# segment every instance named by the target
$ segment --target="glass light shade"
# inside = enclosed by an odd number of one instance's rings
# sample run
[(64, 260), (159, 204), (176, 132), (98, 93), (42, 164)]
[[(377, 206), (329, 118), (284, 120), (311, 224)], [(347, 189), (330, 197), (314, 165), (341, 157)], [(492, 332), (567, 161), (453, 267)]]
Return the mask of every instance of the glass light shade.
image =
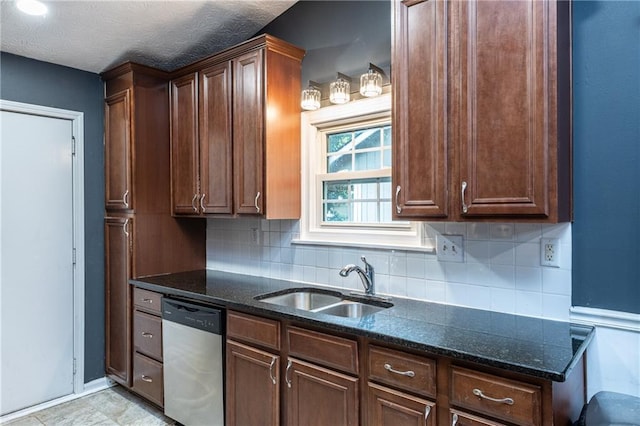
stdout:
[(330, 92), (329, 99), (331, 103), (336, 104), (342, 104), (346, 103), (350, 101), (350, 83), (342, 78), (338, 78), (338, 79), (330, 84)]
[(301, 98), (301, 108), (304, 110), (316, 110), (320, 108), (320, 104), (321, 92), (314, 87), (310, 86), (302, 91)]
[(27, 14), (37, 16), (41, 16), (47, 14), (47, 6), (43, 3), (37, 0), (19, 0), (16, 4), (19, 10)]
[(362, 96), (369, 97), (379, 96), (382, 92), (382, 76), (378, 72), (373, 69), (369, 69), (367, 73), (362, 74), (360, 80), (360, 92)]

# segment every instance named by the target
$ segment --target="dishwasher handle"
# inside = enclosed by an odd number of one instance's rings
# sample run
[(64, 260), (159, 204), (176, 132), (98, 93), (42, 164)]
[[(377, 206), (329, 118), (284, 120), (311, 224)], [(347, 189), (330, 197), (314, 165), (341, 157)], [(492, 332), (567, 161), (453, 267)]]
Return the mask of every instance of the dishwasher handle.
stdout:
[(164, 320), (216, 334), (220, 335), (224, 335), (223, 310), (208, 306), (200, 305), (175, 299), (162, 298), (162, 318)]

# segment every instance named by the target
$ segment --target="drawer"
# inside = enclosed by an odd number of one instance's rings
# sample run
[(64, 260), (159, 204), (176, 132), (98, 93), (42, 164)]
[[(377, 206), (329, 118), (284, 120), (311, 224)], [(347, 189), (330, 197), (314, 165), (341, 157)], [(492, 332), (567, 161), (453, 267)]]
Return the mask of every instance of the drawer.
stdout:
[(161, 316), (161, 303), (162, 295), (158, 293), (143, 289), (134, 287), (133, 293), (134, 303), (133, 301), (135, 307)]
[(133, 339), (135, 351), (139, 352), (162, 362), (162, 321), (160, 317), (152, 315), (136, 310), (133, 317)]
[(277, 321), (231, 311), (227, 311), (227, 337), (233, 338), (237, 340), (259, 345), (276, 350), (280, 350), (280, 323)]
[(135, 353), (133, 361), (133, 390), (142, 396), (161, 407), (163, 406), (163, 364), (156, 361), (141, 354)]
[(522, 425), (528, 425), (533, 426), (541, 424), (541, 387), (488, 374), (457, 367), (451, 367), (451, 394), (450, 401), (452, 405), (465, 408)]
[(287, 330), (287, 338), (289, 353), (292, 356), (300, 358), (321, 365), (351, 373), (358, 374), (358, 363), (357, 342), (349, 339), (334, 336), (322, 333), (290, 326)]
[(395, 350), (370, 345), (368, 354), (369, 372), (369, 380), (382, 383), (421, 394), (426, 396), (435, 397), (436, 393), (436, 362), (431, 359), (410, 354)]
[(453, 426), (506, 426), (506, 425), (476, 416), (470, 414), (455, 410), (451, 409), (449, 413), (449, 424)]

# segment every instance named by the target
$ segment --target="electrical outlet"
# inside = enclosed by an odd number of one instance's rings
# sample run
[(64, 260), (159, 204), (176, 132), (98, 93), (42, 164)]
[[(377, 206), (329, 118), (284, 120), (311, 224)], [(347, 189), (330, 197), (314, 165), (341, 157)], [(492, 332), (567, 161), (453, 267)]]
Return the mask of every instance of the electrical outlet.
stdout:
[(464, 262), (463, 235), (444, 235), (436, 234), (436, 252), (438, 261), (459, 262)]
[(541, 266), (560, 267), (560, 244), (558, 238), (541, 238)]

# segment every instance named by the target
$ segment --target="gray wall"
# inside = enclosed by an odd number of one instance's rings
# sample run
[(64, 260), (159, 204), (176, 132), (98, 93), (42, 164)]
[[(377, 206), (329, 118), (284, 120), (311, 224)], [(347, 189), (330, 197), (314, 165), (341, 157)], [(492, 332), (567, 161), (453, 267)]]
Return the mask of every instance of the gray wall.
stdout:
[(573, 65), (574, 69), (574, 185), (575, 219), (573, 227), (573, 305), (640, 313), (640, 1), (577, 1), (573, 3), (574, 21)]
[[(574, 128), (574, 187), (575, 221), (573, 227), (573, 278), (572, 299), (573, 305), (640, 313), (640, 36), (640, 1), (574, 1), (573, 5)], [(303, 62), (303, 84), (312, 79), (322, 83), (333, 79), (337, 70), (355, 76), (370, 62), (386, 65), (390, 64), (390, 33), (391, 9), (389, 1), (303, 1), (297, 3), (260, 32), (268, 32), (306, 49), (307, 53)]]
[[(86, 268), (85, 283), (85, 383), (104, 376), (104, 235), (103, 226), (104, 204), (103, 123), (103, 87), (99, 75), (26, 58), (2, 52), (0, 56), (0, 99), (84, 112), (85, 194), (85, 262)], [(46, 221), (46, 206), (42, 206), (42, 219)]]

